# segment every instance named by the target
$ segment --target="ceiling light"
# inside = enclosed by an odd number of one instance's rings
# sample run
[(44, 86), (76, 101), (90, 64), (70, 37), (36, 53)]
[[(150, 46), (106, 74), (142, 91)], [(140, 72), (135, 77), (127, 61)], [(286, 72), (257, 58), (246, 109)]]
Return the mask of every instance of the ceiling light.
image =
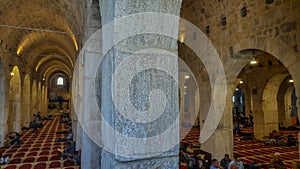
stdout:
[(239, 83), (242, 84), (244, 83), (242, 79)]
[(239, 88), (237, 88), (234, 90), (239, 91)]
[(179, 36), (179, 40), (182, 44), (184, 42), (185, 38), (185, 34), (183, 33)]
[(295, 81), (292, 79), (290, 79), (289, 82), (292, 83)]
[(185, 90), (187, 87), (188, 86), (184, 86)]
[(44, 81), (45, 81), (45, 78), (41, 79)]
[(14, 76), (14, 72), (11, 72), (10, 75), (13, 76)]
[(186, 74), (185, 79), (189, 79), (190, 77), (191, 76), (187, 75)]
[(257, 60), (256, 61), (254, 57), (253, 56), (250, 62), (251, 65), (254, 65), (258, 63)]

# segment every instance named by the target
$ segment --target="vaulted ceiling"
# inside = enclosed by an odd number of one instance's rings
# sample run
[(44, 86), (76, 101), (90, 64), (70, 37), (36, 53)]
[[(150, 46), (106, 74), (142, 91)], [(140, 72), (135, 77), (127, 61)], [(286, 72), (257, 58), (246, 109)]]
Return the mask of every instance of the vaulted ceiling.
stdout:
[(17, 57), (21, 60), (26, 63), (26, 65), (41, 75), (46, 77), (47, 75), (52, 74), (57, 71), (62, 71), (69, 75), (71, 75), (79, 48), (83, 38), (84, 21), (86, 6), (86, 0), (28, 0), (24, 1), (16, 0), (0, 0), (0, 39), (2, 43), (0, 47), (2, 51), (8, 51), (11, 57)]

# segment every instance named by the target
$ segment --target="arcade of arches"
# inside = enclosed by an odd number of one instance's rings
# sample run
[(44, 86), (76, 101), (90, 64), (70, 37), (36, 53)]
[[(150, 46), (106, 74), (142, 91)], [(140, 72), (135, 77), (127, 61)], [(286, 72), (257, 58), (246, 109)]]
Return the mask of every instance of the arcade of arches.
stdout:
[[(30, 137), (21, 129), (29, 127), (35, 113), (40, 112), (43, 117), (51, 115), (53, 119), (44, 123), (45, 127), (54, 126), (56, 120), (62, 112), (70, 113), (76, 150), (81, 150), (81, 155), (85, 160), (80, 163), (83, 169), (101, 168), (105, 169), (114, 168), (185, 168), (186, 162), (177, 156), (185, 152), (188, 156), (204, 154), (208, 161), (202, 160), (206, 167), (211, 159), (222, 159), (224, 154), (241, 155), (245, 165), (254, 161), (267, 166), (275, 150), (282, 153), (291, 151), (284, 160), (284, 165), (289, 167), (299, 159), (299, 149), (297, 145), (292, 147), (274, 145), (269, 149), (263, 142), (275, 129), (282, 136), (290, 134), (298, 141), (300, 105), (300, 0), (146, 0), (141, 1), (123, 0), (28, 0), (23, 2), (16, 0), (1, 0), (0, 5), (0, 145), (4, 147), (7, 134), (11, 132), (22, 133), (21, 140)], [(252, 151), (253, 145), (264, 146), (263, 150)], [(20, 167), (24, 162), (25, 156), (13, 166)], [(6, 145), (0, 152), (5, 155), (9, 149)], [(268, 155), (258, 154), (262, 151), (272, 152)], [(51, 163), (50, 157), (45, 165), (49, 168)], [(35, 160), (30, 166), (34, 167), (39, 162)], [(172, 130), (168, 137), (163, 134)], [(11, 154), (11, 160), (17, 157)], [(171, 56), (177, 56), (174, 61)]]

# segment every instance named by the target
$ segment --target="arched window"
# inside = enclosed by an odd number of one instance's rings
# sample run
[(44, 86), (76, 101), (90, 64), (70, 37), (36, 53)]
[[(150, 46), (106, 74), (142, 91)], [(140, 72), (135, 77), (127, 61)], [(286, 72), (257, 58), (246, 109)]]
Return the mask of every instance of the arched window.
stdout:
[(64, 85), (64, 79), (61, 77), (60, 76), (57, 80), (57, 85)]

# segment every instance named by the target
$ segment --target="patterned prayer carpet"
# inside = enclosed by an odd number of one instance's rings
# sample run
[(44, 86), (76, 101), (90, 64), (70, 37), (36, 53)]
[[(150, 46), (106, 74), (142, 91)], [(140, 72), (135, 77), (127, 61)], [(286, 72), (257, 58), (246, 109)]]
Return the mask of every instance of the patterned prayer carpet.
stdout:
[(0, 166), (1, 169), (46, 169), (50, 168), (77, 169), (81, 167), (76, 165), (73, 161), (69, 160), (63, 160), (60, 156), (60, 152), (56, 150), (59, 148), (63, 149), (66, 144), (64, 143), (59, 143), (55, 142), (55, 138), (61, 138), (66, 137), (66, 135), (60, 134), (56, 134), (57, 131), (63, 131), (65, 126), (59, 122), (59, 117), (54, 117), (54, 120), (43, 121), (44, 127), (40, 128), (38, 134), (34, 134), (32, 129), (28, 131), (23, 131), (21, 139), (23, 143), (22, 145), (14, 146), (1, 147), (0, 150), (4, 157), (9, 156), (10, 159), (8, 163)]
[[(234, 154), (240, 155), (243, 162), (244, 163), (251, 163), (255, 162), (259, 164), (264, 164), (268, 165), (271, 159), (272, 159), (275, 152), (279, 152), (281, 155), (283, 161), (284, 159), (284, 164), (286, 168), (292, 168), (292, 165), (293, 161), (298, 161), (299, 159), (299, 150), (298, 146), (286, 147), (288, 146), (268, 145), (264, 145), (264, 141), (258, 140), (242, 141), (240, 136), (235, 134), (234, 137)], [(289, 131), (285, 130), (279, 132), (284, 135), (292, 134), (295, 139), (299, 138), (298, 137), (298, 131)], [(242, 129), (241, 131), (246, 133), (253, 132), (253, 128), (245, 128), (247, 129)]]
[[(272, 159), (275, 152), (281, 153), (284, 164), (286, 168), (292, 168), (293, 161), (299, 161), (299, 150), (298, 146), (287, 147), (287, 146), (268, 145), (264, 145), (264, 142), (259, 140), (242, 141), (241, 136), (234, 134), (234, 154), (240, 155), (243, 162), (245, 164), (256, 162), (258, 164), (263, 164), (268, 165), (270, 160)], [(195, 143), (199, 143), (200, 128), (193, 128), (191, 129), (181, 129), (181, 144), (186, 143), (190, 144)], [(285, 135), (292, 134), (295, 139), (299, 138), (298, 137), (298, 131), (290, 131), (284, 130), (286, 131), (280, 131), (280, 133)], [(242, 132), (253, 132), (253, 128), (242, 129)]]

